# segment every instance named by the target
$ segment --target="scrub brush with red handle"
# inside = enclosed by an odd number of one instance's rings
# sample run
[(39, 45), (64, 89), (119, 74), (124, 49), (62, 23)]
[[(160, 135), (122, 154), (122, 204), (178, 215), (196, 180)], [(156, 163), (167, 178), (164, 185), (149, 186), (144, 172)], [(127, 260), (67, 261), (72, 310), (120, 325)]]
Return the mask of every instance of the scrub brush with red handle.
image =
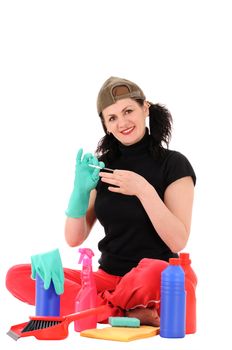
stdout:
[(11, 327), (7, 334), (15, 340), (22, 337), (33, 336), (40, 340), (58, 340), (65, 339), (68, 335), (68, 327), (71, 322), (77, 320), (82, 319), (86, 317), (94, 315), (98, 315), (98, 320), (102, 321), (106, 319), (110, 316), (112, 312), (110, 306), (105, 305), (90, 309), (60, 317), (40, 316), (31, 316), (30, 321), (16, 325)]

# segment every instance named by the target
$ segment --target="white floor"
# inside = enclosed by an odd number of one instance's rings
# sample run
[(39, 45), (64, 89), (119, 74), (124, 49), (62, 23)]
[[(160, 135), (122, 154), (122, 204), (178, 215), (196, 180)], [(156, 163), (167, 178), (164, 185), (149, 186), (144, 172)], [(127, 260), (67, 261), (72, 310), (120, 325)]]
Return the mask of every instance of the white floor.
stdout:
[[(203, 345), (212, 346), (221, 345), (222, 339), (219, 335), (215, 337), (212, 331), (211, 335), (204, 334), (200, 332), (194, 335), (189, 335), (181, 339), (164, 339), (159, 336), (127, 342), (121, 342), (86, 338), (81, 336), (73, 331), (72, 327), (70, 325), (70, 334), (65, 340), (55, 341), (40, 341), (35, 339), (34, 337), (22, 338), (16, 342), (7, 336), (0, 342), (8, 348), (13, 349), (20, 349), (27, 350), (31, 349), (35, 350), (49, 347), (51, 349), (53, 348), (57, 350), (62, 349), (74, 348), (78, 347), (79, 350), (86, 350), (90, 349), (93, 350), (115, 349), (120, 346), (120, 349), (130, 349), (141, 348), (144, 350), (153, 348), (161, 350), (193, 350), (200, 349)], [(228, 344), (228, 340), (224, 343)]]
[[(79, 336), (81, 334), (74, 332), (73, 323), (69, 324), (69, 335), (66, 339), (57, 341), (42, 341), (32, 337), (19, 338), (16, 342), (6, 334), (6, 333), (12, 325), (27, 321), (30, 314), (33, 314), (34, 308), (31, 306), (21, 303), (15, 299), (8, 293), (3, 291), (3, 296), (5, 296), (7, 301), (5, 310), (2, 310), (2, 316), (5, 315), (5, 319), (1, 321), (0, 344), (5, 346), (8, 349), (28, 350), (47, 349), (49, 345), (49, 349), (63, 349), (94, 350), (102, 350), (117, 349), (120, 345), (120, 349), (130, 349), (141, 348), (144, 350), (153, 348), (159, 350), (193, 350), (200, 349), (204, 344), (208, 348), (222, 345), (222, 343), (229, 344), (231, 343), (229, 333), (227, 330), (226, 322), (220, 322), (214, 318), (214, 313), (202, 312), (199, 309), (198, 316), (198, 330), (196, 334), (192, 335), (186, 335), (185, 338), (179, 339), (165, 339), (158, 336), (127, 342), (122, 342), (103, 340), (93, 339)], [(105, 325), (98, 325), (98, 329), (107, 326)], [(9, 312), (5, 312), (7, 308)]]

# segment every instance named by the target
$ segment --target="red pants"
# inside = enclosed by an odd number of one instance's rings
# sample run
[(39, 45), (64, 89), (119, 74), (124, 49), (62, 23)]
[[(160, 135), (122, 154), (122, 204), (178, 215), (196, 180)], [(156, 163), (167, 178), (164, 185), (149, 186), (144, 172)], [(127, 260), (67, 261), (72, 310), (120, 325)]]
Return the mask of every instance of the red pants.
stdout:
[[(138, 307), (155, 307), (159, 313), (160, 293), (160, 280), (162, 270), (167, 267), (168, 263), (162, 260), (148, 259), (146, 258), (141, 260), (137, 267), (133, 268), (132, 270), (122, 277), (109, 274), (100, 269), (94, 273), (98, 295), (97, 305), (107, 304), (112, 307), (112, 316), (124, 316), (124, 311)], [(8, 272), (6, 278), (6, 287), (16, 298), (31, 305), (35, 305), (35, 281), (31, 279), (31, 264), (13, 266)], [(65, 315), (74, 312), (74, 302), (77, 294), (81, 287), (81, 271), (64, 268), (64, 274), (65, 278), (64, 287), (64, 292), (61, 296), (61, 315)]]

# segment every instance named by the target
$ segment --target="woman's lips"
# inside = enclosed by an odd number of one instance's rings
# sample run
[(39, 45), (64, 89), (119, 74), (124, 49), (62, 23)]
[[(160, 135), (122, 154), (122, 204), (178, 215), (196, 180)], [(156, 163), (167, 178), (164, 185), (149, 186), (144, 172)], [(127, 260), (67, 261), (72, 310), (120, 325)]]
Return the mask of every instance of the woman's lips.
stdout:
[(120, 132), (124, 135), (129, 135), (134, 129), (134, 127), (129, 127), (131, 128), (128, 128)]

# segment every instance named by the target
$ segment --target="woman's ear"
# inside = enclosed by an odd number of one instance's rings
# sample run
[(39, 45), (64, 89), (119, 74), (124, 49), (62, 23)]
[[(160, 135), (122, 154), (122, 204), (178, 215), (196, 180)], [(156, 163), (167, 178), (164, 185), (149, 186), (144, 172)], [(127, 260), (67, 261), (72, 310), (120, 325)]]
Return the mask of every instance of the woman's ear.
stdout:
[(147, 118), (149, 115), (149, 108), (151, 105), (148, 101), (144, 101), (144, 111)]

